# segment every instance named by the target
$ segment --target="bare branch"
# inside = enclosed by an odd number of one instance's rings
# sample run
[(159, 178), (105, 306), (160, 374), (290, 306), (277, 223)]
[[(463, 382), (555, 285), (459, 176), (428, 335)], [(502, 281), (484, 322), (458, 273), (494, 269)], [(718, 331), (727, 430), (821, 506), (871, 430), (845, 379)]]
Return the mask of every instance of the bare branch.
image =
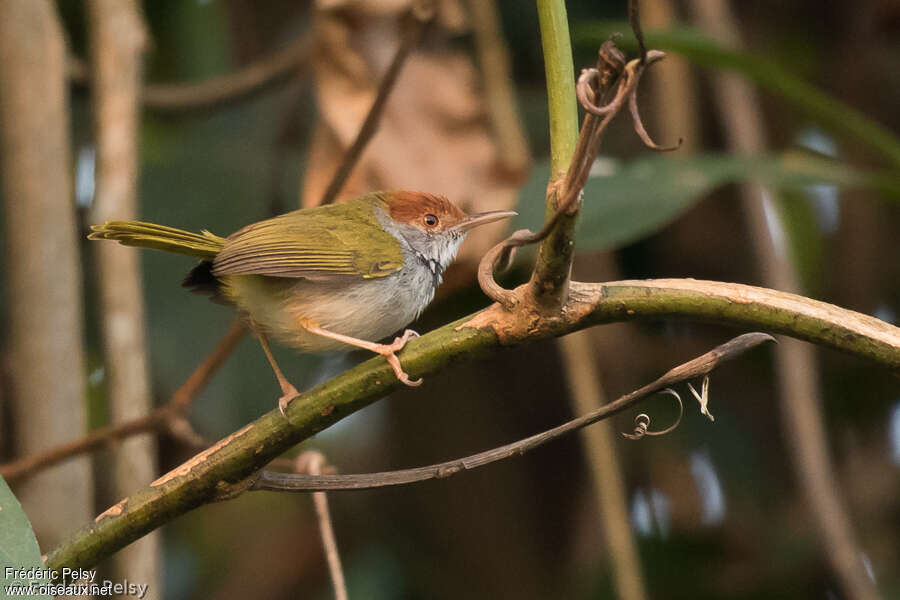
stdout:
[(646, 48), (641, 24), (639, 6), (639, 0), (628, 0), (628, 18), (638, 44), (639, 50), (639, 59), (642, 63), (646, 62), (648, 53)]
[(0, 476), (9, 481), (21, 479), (75, 456), (97, 450), (109, 443), (146, 432), (167, 430), (174, 436), (195, 447), (202, 441), (190, 428), (183, 416), (189, 407), (192, 398), (204, 388), (213, 375), (247, 333), (241, 322), (236, 321), (231, 327), (212, 353), (200, 363), (184, 384), (174, 393), (169, 403), (155, 409), (148, 415), (123, 423), (100, 428), (81, 439), (57, 446), (44, 453), (25, 457), (0, 466)]
[[(314, 492), (312, 495), (323, 545), (336, 600), (347, 600), (348, 595), (340, 557), (329, 511), (327, 496), (326, 492)], [(308, 451), (301, 454), (294, 460), (295, 473), (307, 473), (311, 476), (321, 476), (325, 463), (324, 455), (316, 451)]]
[[(589, 473), (588, 481), (593, 510), (600, 519), (600, 531), (596, 532), (606, 540), (615, 592), (619, 600), (648, 600), (635, 534), (631, 526), (620, 444), (618, 444), (611, 419), (580, 430), (579, 436)], [(630, 341), (623, 327), (612, 331), (583, 330), (560, 338), (557, 343), (562, 361), (562, 374), (569, 392), (572, 415), (586, 414), (610, 402), (606, 388), (609, 380), (601, 370), (601, 361), (627, 362), (613, 350)], [(618, 270), (609, 254), (600, 257), (592, 271), (602, 277), (613, 276)], [(615, 369), (621, 376), (620, 381), (627, 379), (628, 366), (623, 364)]]
[(772, 336), (762, 333), (748, 333), (737, 337), (690, 361), (672, 369), (658, 379), (591, 412), (552, 429), (500, 447), (464, 458), (422, 467), (387, 472), (367, 474), (303, 475), (262, 471), (250, 490), (305, 492), (317, 490), (358, 490), (400, 485), (429, 480), (446, 478), (460, 472), (474, 469), (501, 460), (522, 454), (555, 439), (614, 415), (642, 400), (681, 382), (706, 375), (725, 361), (733, 359), (764, 342), (775, 341)]
[[(312, 35), (304, 35), (283, 48), (232, 73), (215, 77), (196, 83), (156, 84), (145, 85), (141, 94), (141, 101), (144, 107), (151, 110), (170, 113), (209, 110), (217, 109), (244, 100), (297, 73), (307, 63), (312, 43)], [(87, 83), (90, 76), (89, 70), (82, 60), (70, 56), (68, 60), (68, 74), (71, 81), (78, 84)]]

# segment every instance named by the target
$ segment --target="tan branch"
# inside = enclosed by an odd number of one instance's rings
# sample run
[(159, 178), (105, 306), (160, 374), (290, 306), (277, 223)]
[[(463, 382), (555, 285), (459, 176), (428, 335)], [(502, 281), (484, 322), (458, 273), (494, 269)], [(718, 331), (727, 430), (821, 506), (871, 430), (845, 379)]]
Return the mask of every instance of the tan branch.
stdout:
[[(334, 592), (335, 600), (347, 600), (348, 596), (347, 589), (328, 505), (327, 494), (321, 490), (312, 494), (317, 519)], [(308, 451), (299, 455), (294, 461), (295, 473), (307, 473), (312, 477), (321, 476), (326, 465), (324, 455), (316, 451)]]
[[(157, 84), (145, 84), (141, 94), (141, 103), (145, 108), (161, 112), (185, 112), (217, 109), (244, 100), (297, 73), (307, 63), (312, 43), (311, 36), (305, 35), (282, 48), (232, 73), (213, 77), (197, 83)], [(90, 77), (89, 68), (76, 57), (68, 57), (68, 75), (74, 83), (86, 83)]]
[[(602, 524), (602, 534), (605, 538), (615, 586), (620, 600), (643, 600), (647, 597), (635, 535), (629, 516), (627, 495), (620, 455), (612, 422), (607, 421), (583, 430), (580, 436), (590, 474), (590, 485), (593, 507)], [(608, 403), (608, 396), (598, 362), (599, 357), (604, 356), (603, 349), (597, 347), (599, 332), (584, 330), (560, 338), (559, 345), (567, 386), (569, 390), (574, 414), (584, 414)], [(625, 342), (625, 336), (619, 335), (602, 345), (607, 349), (617, 342)], [(609, 331), (603, 331), (606, 336), (616, 335)], [(620, 356), (609, 360), (621, 361)]]
[(112, 442), (150, 431), (167, 431), (192, 446), (196, 446), (200, 440), (193, 436), (183, 417), (193, 399), (204, 387), (246, 334), (246, 329), (236, 320), (213, 352), (201, 362), (187, 380), (173, 395), (169, 403), (155, 409), (149, 414), (118, 425), (112, 425), (95, 430), (85, 437), (66, 444), (59, 445), (43, 453), (25, 457), (0, 466), (0, 475), (9, 482), (27, 477), (77, 455), (97, 450)]

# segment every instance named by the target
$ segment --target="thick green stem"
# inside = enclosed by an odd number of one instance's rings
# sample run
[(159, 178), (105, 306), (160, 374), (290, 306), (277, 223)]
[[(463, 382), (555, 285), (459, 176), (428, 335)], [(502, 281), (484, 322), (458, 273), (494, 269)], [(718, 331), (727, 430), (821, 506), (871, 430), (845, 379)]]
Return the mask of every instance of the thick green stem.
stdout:
[(567, 171), (575, 148), (578, 132), (578, 122), (577, 107), (574, 83), (575, 79), (569, 30), (564, 0), (537, 0), (547, 88), (551, 152), (551, 177), (555, 179)]
[[(545, 217), (549, 219), (556, 213), (558, 197), (556, 182), (561, 181), (569, 167), (577, 143), (578, 131), (578, 117), (575, 90), (575, 80), (570, 37), (564, 0), (537, 0), (547, 87), (551, 150), (551, 181), (548, 188)], [(567, 215), (562, 217), (555, 228), (540, 246), (533, 276), (533, 294), (538, 303), (545, 306), (560, 306), (565, 300), (574, 250), (574, 232), (577, 215)]]
[[(692, 317), (736, 326), (782, 333), (869, 359), (900, 373), (900, 329), (877, 319), (799, 296), (745, 285), (691, 280), (653, 280), (590, 284), (573, 282), (565, 307), (546, 316), (528, 311), (508, 312), (497, 304), (410, 342), (400, 355), (404, 367), (412, 377), (426, 376), (459, 362), (494, 352), (499, 348), (565, 334), (596, 324), (640, 318)], [(379, 356), (301, 395), (288, 406), (286, 419), (276, 408), (112, 508), (49, 554), (46, 565), (50, 568), (86, 568), (98, 563), (129, 543), (190, 510), (217, 499), (226, 490), (296, 444), (400, 386), (386, 362)]]

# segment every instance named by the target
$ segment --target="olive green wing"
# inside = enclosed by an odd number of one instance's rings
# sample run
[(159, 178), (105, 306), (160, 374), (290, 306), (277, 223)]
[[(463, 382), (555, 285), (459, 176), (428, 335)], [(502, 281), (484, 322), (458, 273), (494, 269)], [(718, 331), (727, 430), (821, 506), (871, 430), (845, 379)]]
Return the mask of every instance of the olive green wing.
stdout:
[(298, 211), (247, 226), (227, 238), (223, 248), (214, 260), (212, 272), (216, 276), (236, 274), (253, 274), (292, 278), (324, 279), (349, 277), (374, 278), (389, 275), (401, 269), (404, 262), (404, 255), (398, 241), (391, 235), (384, 231), (372, 213), (372, 207), (348, 203)]

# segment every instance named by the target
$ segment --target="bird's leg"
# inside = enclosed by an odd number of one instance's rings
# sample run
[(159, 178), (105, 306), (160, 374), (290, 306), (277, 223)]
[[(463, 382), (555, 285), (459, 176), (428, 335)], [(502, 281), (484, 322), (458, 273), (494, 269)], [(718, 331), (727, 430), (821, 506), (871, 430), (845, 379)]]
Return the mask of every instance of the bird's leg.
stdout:
[(279, 367), (269, 346), (267, 338), (258, 328), (254, 328), (261, 346), (273, 370), (280, 386), (283, 394), (278, 401), (278, 406), (280, 411), (284, 416), (287, 405), (300, 394), (295, 387), (289, 382)]
[(402, 336), (397, 338), (390, 344), (380, 344), (329, 331), (320, 327), (307, 319), (299, 319), (298, 324), (307, 331), (311, 333), (371, 351), (385, 357), (392, 368), (398, 380), (409, 386), (416, 386), (421, 385), (423, 379), (412, 380), (402, 368), (399, 360), (395, 353), (400, 351), (411, 338), (418, 337), (418, 333), (407, 328)]

